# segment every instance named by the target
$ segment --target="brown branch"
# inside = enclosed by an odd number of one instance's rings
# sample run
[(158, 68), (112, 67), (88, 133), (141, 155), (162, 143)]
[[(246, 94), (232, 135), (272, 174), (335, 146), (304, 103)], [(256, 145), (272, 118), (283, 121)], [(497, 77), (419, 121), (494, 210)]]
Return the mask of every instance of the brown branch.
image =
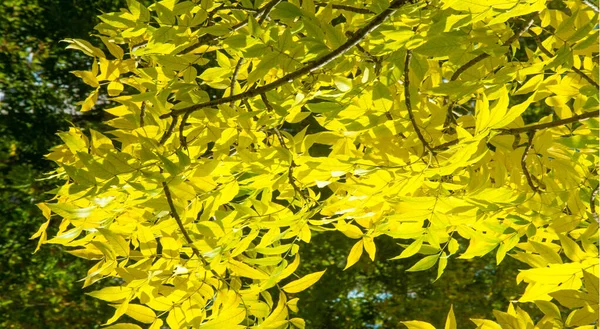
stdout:
[[(167, 183), (166, 182), (162, 182), (163, 189), (169, 206), (172, 217), (174, 218), (177, 224), (185, 239), (190, 246), (194, 255), (196, 255), (202, 262), (206, 266), (210, 264), (204, 257), (196, 246), (193, 245), (193, 241), (190, 236), (183, 224), (183, 223), (175, 207), (171, 193)], [(212, 269), (210, 270), (217, 276), (221, 276)]]
[(202, 255), (200, 251), (193, 243), (194, 242), (191, 238), (184, 225), (175, 207), (171, 193), (167, 183), (166, 182), (162, 182), (163, 189), (169, 206), (171, 215), (175, 220), (186, 241), (192, 250), (193, 255), (195, 255), (201, 261), (205, 268), (209, 270), (213, 275), (226, 285), (229, 289), (234, 291), (240, 298), (246, 310), (248, 310), (243, 297), (239, 291), (231, 288), (230, 284), (226, 281), (224, 277), (214, 270), (215, 269), (210, 268), (210, 264), (206, 258)]
[(251, 89), (245, 92), (235, 95), (195, 105), (182, 109), (173, 111), (169, 114), (162, 115), (160, 118), (167, 118), (172, 115), (178, 115), (187, 112), (197, 111), (206, 107), (210, 107), (256, 96), (277, 88), (298, 78), (311, 73), (323, 67), (333, 61), (347, 52), (360, 42), (371, 32), (377, 28), (392, 15), (403, 5), (412, 0), (394, 0), (389, 7), (370, 21), (367, 25), (360, 29), (355, 33), (353, 38), (348, 39), (344, 44), (313, 62), (272, 82), (257, 88)]
[(590, 111), (592, 112), (587, 112), (564, 119), (559, 120), (546, 123), (539, 124), (522, 127), (505, 129), (503, 128), (494, 130), (499, 130), (501, 135), (514, 134), (537, 131), (542, 129), (556, 127), (571, 123), (582, 121), (589, 118), (598, 117), (600, 111)]
[(171, 123), (161, 138), (159, 142), (160, 144), (164, 144), (172, 134), (174, 131), (178, 121), (178, 117), (177, 115), (173, 115), (172, 117), (172, 121)]
[[(469, 61), (455, 71), (450, 80), (450, 81), (454, 81), (465, 71), (482, 60), (483, 60), (491, 55), (486, 53), (482, 53)], [(535, 19), (539, 15), (536, 11), (532, 16), (526, 24), (520, 29), (516, 31), (513, 36), (512, 36), (503, 43), (502, 46), (508, 46), (510, 45), (527, 31), (529, 30)]]
[(528, 153), (531, 148), (533, 144), (533, 140), (535, 133), (535, 131), (533, 132), (528, 133), (528, 140), (527, 144), (521, 159), (521, 166), (524, 174), (526, 178), (528, 184), (533, 191), (537, 193), (540, 193), (539, 187), (534, 184), (532, 177), (527, 167), (526, 162), (528, 155)]
[(141, 105), (140, 112), (140, 127), (144, 127), (145, 124), (144, 119), (145, 121), (146, 111), (146, 103), (144, 100)]
[(600, 220), (599, 216), (596, 211), (595, 206), (597, 196), (599, 192), (599, 186), (598, 184), (592, 193), (590, 200), (590, 208), (592, 216), (600, 225)]
[[(189, 46), (183, 50), (183, 53), (191, 52), (198, 47), (205, 44), (218, 40), (224, 36), (215, 36), (207, 34), (198, 39), (195, 43)], [(260, 9), (256, 10), (256, 14), (255, 19), (260, 17), (261, 21), (268, 16), (269, 13), (272, 8), (282, 0), (272, 0)], [(247, 19), (232, 26), (230, 33), (235, 32), (243, 28), (248, 25), (248, 19)], [(219, 7), (209, 13), (209, 16), (212, 16), (218, 10), (222, 9), (222, 7)]]
[(259, 12), (256, 17), (258, 20), (259, 25), (263, 23), (264, 21), (268, 16), (270, 12), (274, 7), (275, 6), (281, 2), (281, 0), (272, 0), (263, 7)]
[[(530, 30), (530, 34), (532, 34), (538, 46), (538, 49), (547, 56), (551, 58), (555, 57), (554, 56), (548, 49), (544, 47), (541, 40), (537, 34)], [(572, 66), (571, 69), (587, 81), (598, 89), (600, 89), (600, 85), (596, 82), (590, 77), (580, 70), (574, 66)]]
[(459, 140), (457, 139), (444, 143), (434, 147), (433, 150), (441, 150), (456, 144), (458, 144)]
[(582, 2), (589, 6), (589, 7), (597, 13), (600, 13), (600, 9), (594, 4), (588, 0), (582, 0)]
[(432, 152), (434, 151), (433, 149), (425, 139), (420, 130), (415, 119), (414, 115), (412, 111), (412, 107), (410, 97), (410, 87), (409, 70), (410, 62), (412, 55), (412, 51), (408, 49), (405, 60), (404, 73), (404, 90), (405, 102), (409, 116), (411, 122), (416, 133), (418, 138), (421, 142), (423, 144), (424, 150), (426, 149)]
[(290, 164), (288, 168), (288, 180), (290, 184), (293, 187), (295, 195), (298, 194), (303, 198), (305, 198), (306, 197), (303, 190), (296, 184), (296, 180), (294, 176), (293, 175), (293, 169), (296, 165), (293, 159), (293, 156), (289, 148), (288, 148), (282, 135), (278, 128), (273, 128), (273, 129), (282, 147), (286, 149), (290, 154), (292, 158), (290, 162)]
[(265, 105), (266, 108), (268, 112), (270, 112), (274, 110), (274, 109), (270, 103), (269, 102), (267, 97), (265, 93), (261, 93), (260, 95), (261, 99)]
[[(499, 131), (499, 135), (517, 135), (522, 133), (535, 132), (542, 129), (556, 127), (571, 123), (583, 121), (590, 118), (597, 117), (600, 113), (600, 111), (590, 111), (592, 112), (587, 112), (564, 119), (559, 120), (546, 123), (539, 124), (527, 126), (516, 128), (497, 128), (492, 130)], [(456, 139), (434, 147), (434, 150), (439, 150), (456, 144), (460, 141)]]
[[(373, 14), (374, 12), (366, 8), (362, 8), (345, 5), (336, 4), (332, 4), (332, 8), (334, 9), (343, 10), (356, 13), (363, 14)], [(315, 3), (316, 6), (323, 7), (328, 5), (328, 3), (320, 2), (319, 3)]]
[(179, 131), (180, 143), (182, 147), (187, 149), (187, 140), (185, 134), (184, 136), (184, 131), (186, 123), (188, 118), (191, 113), (185, 113), (182, 118), (182, 119), (181, 123), (179, 127)]
[[(230, 95), (232, 95), (234, 94), (235, 84), (240, 69), (245, 60), (244, 58), (240, 58), (237, 63), (234, 69), (231, 80), (230, 89)], [(233, 107), (234, 103), (234, 101), (231, 101), (230, 104), (231, 107)]]
[(258, 9), (240, 6), (222, 6), (216, 9), (221, 10), (237, 10), (250, 12), (257, 13), (260, 11)]

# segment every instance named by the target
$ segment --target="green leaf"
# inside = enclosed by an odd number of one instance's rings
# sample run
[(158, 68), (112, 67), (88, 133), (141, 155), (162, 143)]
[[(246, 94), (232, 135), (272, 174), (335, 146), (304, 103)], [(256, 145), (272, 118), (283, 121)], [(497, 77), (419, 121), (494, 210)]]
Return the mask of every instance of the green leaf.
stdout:
[(440, 254), (435, 254), (437, 255), (433, 255), (427, 256), (418, 261), (418, 262), (406, 271), (410, 272), (423, 271), (428, 269), (434, 266), (438, 260), (440, 256)]

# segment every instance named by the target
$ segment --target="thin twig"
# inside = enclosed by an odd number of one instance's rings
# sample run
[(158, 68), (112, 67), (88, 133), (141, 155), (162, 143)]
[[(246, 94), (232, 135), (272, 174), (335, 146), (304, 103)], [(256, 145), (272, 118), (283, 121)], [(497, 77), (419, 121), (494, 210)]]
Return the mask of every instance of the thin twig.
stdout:
[[(548, 49), (544, 47), (541, 40), (537, 34), (530, 30), (530, 34), (532, 34), (538, 46), (538, 49), (547, 56), (551, 58), (555, 56), (548, 50)], [(571, 69), (587, 81), (598, 89), (600, 89), (600, 85), (590, 77), (580, 70), (574, 66), (572, 66)]]
[(274, 109), (270, 103), (269, 102), (267, 97), (265, 93), (261, 93), (260, 95), (261, 99), (265, 105), (266, 108), (268, 112), (270, 112), (274, 110)]
[(178, 121), (178, 117), (177, 115), (173, 115), (172, 117), (172, 121), (171, 123), (161, 138), (159, 142), (161, 145), (165, 143), (172, 134), (174, 131)]
[(211, 273), (228, 287), (228, 289), (233, 290), (240, 298), (247, 312), (249, 307), (247, 307), (243, 298), (239, 291), (231, 288), (230, 284), (226, 281), (224, 277), (214, 270), (215, 269), (210, 268), (210, 264), (206, 258), (202, 255), (200, 251), (193, 243), (194, 242), (191, 238), (184, 225), (175, 207), (171, 193), (167, 183), (166, 182), (162, 182), (163, 189), (170, 209), (171, 215), (175, 220), (178, 226), (186, 241), (192, 250), (192, 253), (203, 263), (204, 267), (210, 271)]
[(256, 96), (277, 88), (293, 81), (298, 78), (311, 73), (323, 67), (333, 61), (347, 52), (360, 42), (371, 32), (377, 28), (391, 16), (403, 5), (410, 2), (410, 0), (394, 0), (388, 8), (374, 18), (365, 26), (357, 31), (354, 35), (354, 37), (349, 39), (343, 44), (334, 50), (315, 61), (293, 72), (287, 74), (281, 78), (258, 88), (251, 89), (239, 94), (191, 106), (187, 108), (172, 111), (170, 114), (163, 115), (159, 118), (167, 118), (172, 115), (178, 115), (187, 112), (197, 111), (206, 107), (210, 107)]
[(526, 178), (527, 182), (530, 187), (534, 192), (538, 193), (540, 192), (539, 187), (534, 184), (532, 177), (529, 171), (528, 170), (526, 163), (526, 158), (527, 160), (529, 150), (532, 148), (534, 135), (535, 135), (535, 132), (532, 132), (528, 133), (528, 141), (525, 149), (521, 159), (521, 166), (524, 174)]
[(281, 2), (281, 0), (272, 0), (263, 7), (257, 15), (256, 18), (258, 18), (258, 22), (260, 26), (264, 21), (268, 16), (270, 12), (274, 7), (275, 6)]
[[(334, 9), (343, 10), (356, 13), (363, 14), (374, 14), (374, 12), (366, 8), (362, 8), (345, 5), (335, 4), (331, 4), (332, 8)], [(319, 3), (315, 3), (316, 6), (323, 7), (328, 5), (328, 3), (320, 2)]]
[[(237, 63), (234, 69), (231, 80), (230, 89), (230, 95), (233, 95), (234, 93), (235, 85), (239, 71), (241, 67), (245, 60), (244, 58), (240, 58)], [(230, 102), (230, 107), (233, 107), (234, 103), (234, 101)]]
[(424, 151), (427, 150), (434, 152), (433, 148), (429, 144), (424, 138), (418, 126), (413, 113), (412, 108), (410, 97), (410, 87), (409, 70), (410, 62), (412, 55), (412, 51), (408, 49), (405, 60), (404, 73), (404, 90), (405, 102), (409, 116), (411, 122), (419, 140), (420, 140), (424, 147)]
[(598, 117), (600, 111), (590, 111), (592, 112), (587, 112), (564, 119), (559, 120), (546, 123), (539, 124), (515, 128), (503, 129), (505, 128), (498, 129), (494, 130), (499, 130), (501, 135), (516, 134), (537, 131), (542, 129), (555, 127), (560, 126), (571, 123), (582, 121), (589, 118)]
[[(175, 207), (171, 193), (167, 183), (166, 182), (162, 182), (163, 189), (169, 206), (172, 217), (174, 218), (180, 230), (188, 244), (191, 247), (193, 254), (197, 256), (202, 262), (206, 267), (210, 264), (205, 257), (201, 253), (193, 243), (194, 242), (191, 238), (189, 234), (184, 226), (182, 221)], [(218, 274), (211, 269), (212, 272), (218, 276)]]
[(182, 118), (182, 120), (179, 127), (180, 141), (180, 143), (182, 147), (187, 149), (187, 140), (185, 135), (184, 134), (185, 125), (186, 125), (188, 117), (189, 118), (190, 113), (185, 113)]
[(296, 165), (293, 159), (293, 156), (290, 149), (288, 148), (282, 135), (278, 128), (274, 127), (273, 129), (282, 147), (286, 149), (290, 154), (291, 158), (290, 164), (288, 168), (288, 180), (290, 184), (293, 187), (295, 195), (298, 194), (303, 198), (305, 197), (304, 192), (296, 183), (296, 179), (293, 175), (293, 169)]
[[(600, 111), (590, 111), (592, 112), (587, 112), (564, 119), (559, 120), (551, 122), (527, 126), (516, 128), (496, 128), (491, 130), (499, 131), (499, 135), (518, 135), (522, 133), (533, 132), (543, 129), (556, 127), (571, 123), (583, 121), (590, 118), (599, 117)], [(444, 143), (435, 147), (434, 150), (438, 150), (443, 149), (456, 144), (460, 141), (456, 139), (451, 141)]]
[(583, 4), (584, 3), (594, 10), (596, 13), (600, 13), (600, 9), (594, 4), (588, 0), (582, 0)]
[(599, 186), (598, 184), (594, 190), (593, 191), (590, 200), (590, 208), (592, 216), (600, 225), (600, 218), (596, 211), (595, 207), (596, 201), (597, 196), (599, 192)]
[[(185, 48), (182, 52), (187, 53), (192, 51), (198, 47), (219, 40), (224, 36), (214, 36), (210, 34), (206, 34), (201, 37), (193, 44)], [(278, 3), (282, 0), (272, 0), (260, 9), (256, 11), (255, 19), (260, 17), (262, 19), (267, 17), (270, 10)], [(230, 33), (235, 32), (243, 28), (248, 25), (248, 19), (246, 19), (234, 25), (230, 29)], [(213, 15), (217, 11), (223, 7), (218, 7), (218, 8), (210, 12), (209, 16)]]
[[(490, 55), (486, 53), (482, 53), (469, 61), (455, 71), (450, 80), (450, 81), (454, 81), (465, 71), (477, 63), (486, 58), (490, 56)], [(514, 33), (514, 35), (512, 36), (503, 43), (502, 46), (508, 46), (512, 44), (516, 40), (524, 34), (532, 25), (535, 19), (538, 15), (537, 11), (532, 16), (526, 24)]]
[(140, 112), (140, 127), (144, 127), (145, 122), (144, 122), (146, 114), (146, 103), (144, 100), (141, 105)]
[(217, 9), (222, 10), (236, 10), (245, 11), (249, 12), (256, 13), (259, 11), (258, 9), (240, 6), (222, 6)]
[(453, 145), (458, 144), (459, 140), (457, 139), (444, 143), (434, 147), (433, 149), (435, 150), (439, 150), (444, 149)]

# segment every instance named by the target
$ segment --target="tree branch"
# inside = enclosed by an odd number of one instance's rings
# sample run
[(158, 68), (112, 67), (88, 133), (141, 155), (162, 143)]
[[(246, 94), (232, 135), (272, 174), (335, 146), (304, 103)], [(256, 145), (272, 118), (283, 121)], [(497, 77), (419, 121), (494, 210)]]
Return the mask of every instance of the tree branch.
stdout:
[(186, 241), (192, 250), (193, 255), (195, 255), (201, 261), (205, 268), (209, 270), (213, 275), (226, 285), (229, 289), (234, 291), (240, 298), (247, 312), (248, 309), (243, 297), (238, 290), (232, 289), (229, 283), (225, 280), (226, 279), (214, 270), (215, 269), (210, 268), (210, 264), (206, 258), (202, 255), (200, 251), (197, 247), (193, 245), (193, 241), (190, 236), (185, 227), (175, 207), (171, 193), (167, 183), (166, 182), (162, 182), (163, 189), (170, 209), (171, 215), (175, 220)]
[(594, 190), (593, 191), (590, 200), (590, 208), (592, 216), (600, 225), (600, 220), (599, 216), (596, 211), (595, 206), (597, 196), (599, 192), (599, 186), (598, 184)]
[(539, 124), (515, 128), (503, 129), (505, 128), (498, 129), (501, 135), (514, 134), (518, 134), (527, 132), (531, 132), (543, 129), (548, 128), (556, 127), (571, 123), (582, 121), (589, 118), (598, 117), (600, 111), (590, 111), (592, 112), (587, 112), (564, 119), (559, 120), (546, 123)]
[(591, 1), (587, 0), (582, 0), (582, 2), (589, 6), (589, 7), (597, 13), (600, 13), (600, 9), (594, 4)]
[(179, 127), (180, 141), (181, 146), (187, 149), (187, 140), (185, 135), (184, 134), (184, 129), (188, 118), (191, 113), (185, 113), (182, 118), (182, 119), (181, 123)]
[[(541, 40), (537, 34), (530, 30), (530, 34), (532, 34), (537, 44), (539, 49), (547, 56), (551, 58), (555, 56), (548, 50), (548, 49), (544, 47)], [(571, 69), (583, 78), (598, 89), (600, 89), (600, 85), (596, 82), (590, 77), (580, 70), (574, 66), (572, 66)]]
[[(197, 248), (193, 245), (193, 241), (190, 236), (183, 224), (183, 223), (174, 205), (173, 199), (169, 188), (167, 182), (162, 182), (162, 184), (164, 191), (170, 210), (172, 216), (175, 220), (178, 226), (189, 246), (191, 247), (193, 254), (197, 256), (202, 262), (206, 266), (210, 263), (206, 259)], [(215, 274), (219, 276), (214, 270), (210, 270)]]
[[(356, 13), (363, 14), (372, 14), (375, 13), (366, 8), (362, 8), (345, 5), (336, 4), (332, 4), (332, 8), (334, 9), (343, 10)], [(319, 3), (315, 3), (316, 6), (323, 7), (328, 5), (328, 3), (320, 2)]]
[[(231, 80), (230, 89), (230, 95), (233, 95), (234, 93), (235, 87), (235, 83), (237, 79), (238, 74), (241, 66), (244, 62), (245, 61), (244, 58), (240, 58), (237, 63), (234, 69)], [(231, 107), (233, 107), (234, 103), (234, 101), (231, 101), (230, 104)]]
[[(187, 53), (192, 51), (198, 47), (205, 44), (215, 41), (221, 38), (223, 36), (215, 36), (207, 34), (198, 39), (194, 44), (189, 46), (183, 50), (183, 53)], [(255, 19), (260, 17), (260, 23), (267, 17), (271, 9), (282, 0), (272, 0), (260, 9), (256, 10)], [(248, 25), (248, 19), (240, 22), (231, 27), (230, 33), (235, 32), (239, 30)], [(223, 9), (222, 7), (219, 7), (209, 13), (209, 16), (211, 16), (217, 11)], [(239, 9), (237, 8), (230, 8), (233, 9)]]
[[(542, 129), (556, 127), (571, 123), (583, 121), (590, 118), (598, 117), (600, 111), (590, 111), (592, 112), (587, 112), (564, 119), (559, 120), (551, 122), (527, 126), (516, 128), (504, 128), (492, 129), (496, 131), (499, 131), (499, 135), (517, 135), (523, 133), (531, 132), (535, 132)], [(451, 141), (450, 141), (434, 147), (434, 150), (440, 150), (456, 144), (460, 141), (456, 139)]]
[[(454, 81), (465, 71), (477, 63), (486, 58), (490, 56), (490, 55), (486, 53), (482, 53), (469, 61), (455, 71), (450, 80), (450, 81)], [(528, 22), (520, 29), (516, 31), (513, 36), (512, 36), (503, 43), (502, 46), (508, 46), (510, 45), (527, 31), (528, 31), (532, 24), (533, 24), (534, 20), (538, 15), (536, 11), (532, 16)]]
[(540, 193), (539, 187), (534, 184), (532, 177), (528, 169), (526, 164), (526, 160), (528, 156), (528, 153), (531, 148), (533, 144), (533, 140), (535, 133), (535, 131), (533, 132), (528, 133), (528, 141), (525, 149), (521, 159), (521, 166), (524, 174), (526, 178), (528, 184), (533, 191), (537, 193)]
[(177, 115), (173, 115), (172, 117), (172, 121), (171, 123), (161, 138), (159, 142), (161, 145), (165, 143), (172, 134), (173, 133), (178, 121), (178, 117)]
[(424, 150), (426, 149), (432, 152), (434, 151), (433, 149), (425, 139), (420, 130), (415, 119), (414, 115), (412, 111), (412, 107), (410, 97), (410, 87), (409, 70), (410, 62), (412, 55), (412, 51), (408, 49), (405, 60), (404, 73), (404, 90), (405, 102), (409, 116), (411, 122), (416, 133), (418, 138), (421, 142), (423, 144)]
[(140, 112), (140, 127), (144, 127), (145, 124), (144, 119), (145, 121), (146, 111), (146, 103), (144, 100), (141, 105)]
[(239, 94), (195, 105), (182, 109), (173, 111), (169, 114), (162, 115), (160, 118), (167, 118), (172, 115), (178, 115), (183, 113), (196, 111), (206, 107), (210, 107), (256, 96), (277, 88), (298, 78), (311, 73), (323, 67), (347, 52), (360, 42), (371, 32), (377, 28), (392, 15), (403, 5), (410, 2), (412, 0), (394, 0), (389, 7), (370, 21), (367, 25), (360, 29), (355, 33), (353, 38), (348, 39), (345, 43), (326, 55), (311, 63), (272, 82), (260, 87), (252, 89)]
[(258, 20), (259, 25), (263, 23), (264, 21), (268, 16), (270, 12), (274, 7), (275, 6), (281, 2), (281, 0), (272, 0), (263, 7), (258, 13), (256, 17)]

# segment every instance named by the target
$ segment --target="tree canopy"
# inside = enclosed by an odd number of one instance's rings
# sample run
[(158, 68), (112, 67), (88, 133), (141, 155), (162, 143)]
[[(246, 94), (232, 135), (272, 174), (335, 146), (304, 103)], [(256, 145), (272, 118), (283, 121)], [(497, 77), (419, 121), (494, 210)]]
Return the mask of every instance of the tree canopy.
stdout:
[[(517, 303), (533, 303), (544, 315), (534, 320), (521, 306), (509, 304), (507, 312), (494, 311), (495, 319), (472, 319), (478, 328), (591, 328), (598, 322), (598, 217), (595, 204), (598, 191), (598, 12), (591, 2), (530, 0), (440, 1), (377, 0), (320, 3), (310, 0), (237, 2), (164, 0), (148, 6), (129, 0), (127, 9), (100, 15), (96, 31), (105, 51), (82, 39), (68, 39), (69, 47), (93, 58), (91, 69), (73, 72), (94, 90), (80, 103), (81, 111), (89, 111), (98, 103), (110, 103), (107, 134), (73, 128), (58, 134), (64, 142), (47, 156), (59, 165), (55, 175), (65, 181), (52, 200), (38, 205), (48, 220), (34, 236), (41, 243), (64, 244), (73, 255), (96, 261), (84, 281), (86, 287), (106, 277), (118, 278), (120, 284), (90, 293), (117, 308), (107, 324), (129, 317), (111, 328), (159, 328), (165, 323), (171, 328), (304, 328), (305, 320), (295, 315), (302, 306), (296, 295), (319, 282), (327, 266), (312, 273), (302, 273), (301, 249), (318, 237), (339, 233), (352, 240), (344, 270), (351, 271), (363, 254), (378, 262), (378, 242), (392, 238), (405, 248), (391, 261), (419, 255), (407, 273), (436, 268), (434, 279), (443, 280), (447, 265), (492, 254), (501, 268), (507, 255), (527, 265), (514, 279), (527, 285)], [(59, 232), (48, 240), (46, 230), (53, 216), (61, 218)], [(425, 322), (403, 319), (408, 328), (433, 328)], [(458, 327), (451, 307), (445, 328)]]

